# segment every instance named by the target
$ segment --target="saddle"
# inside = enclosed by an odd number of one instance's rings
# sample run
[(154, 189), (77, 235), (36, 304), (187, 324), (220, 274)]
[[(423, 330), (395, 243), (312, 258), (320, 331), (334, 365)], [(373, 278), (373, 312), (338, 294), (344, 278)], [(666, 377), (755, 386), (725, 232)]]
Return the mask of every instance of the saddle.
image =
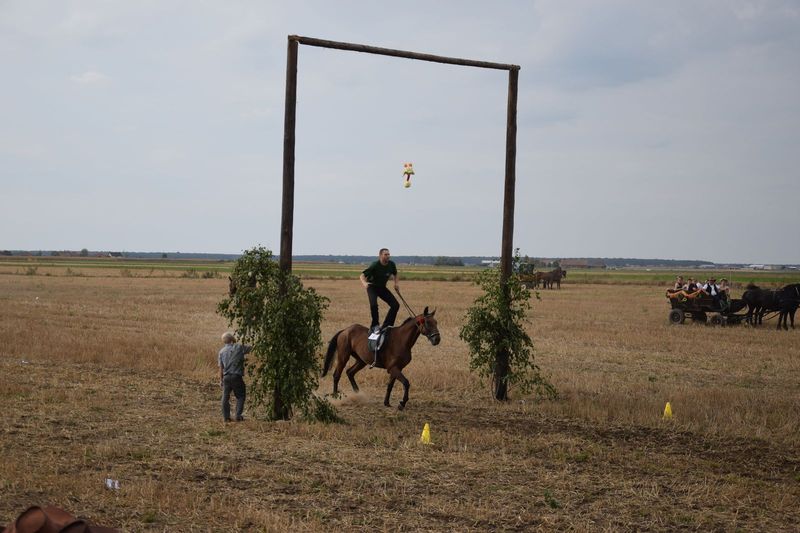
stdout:
[(368, 337), (368, 350), (375, 354), (373, 362), (369, 367), (374, 368), (379, 362), (379, 353), (381, 349), (388, 337), (391, 327), (386, 327), (375, 333), (370, 333)]
[(118, 533), (119, 529), (91, 525), (61, 509), (53, 506), (40, 507), (32, 506), (25, 511), (11, 524), (1, 531), (5, 533)]

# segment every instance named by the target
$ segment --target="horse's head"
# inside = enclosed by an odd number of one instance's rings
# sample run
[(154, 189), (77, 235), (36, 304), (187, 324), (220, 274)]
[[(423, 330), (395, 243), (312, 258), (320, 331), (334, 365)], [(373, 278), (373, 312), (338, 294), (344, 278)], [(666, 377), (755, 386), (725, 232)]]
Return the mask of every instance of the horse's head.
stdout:
[(428, 313), (428, 307), (426, 306), (421, 317), (417, 317), (417, 321), (421, 333), (428, 338), (432, 345), (437, 346), (441, 339), (436, 319), (434, 317), (435, 311)]

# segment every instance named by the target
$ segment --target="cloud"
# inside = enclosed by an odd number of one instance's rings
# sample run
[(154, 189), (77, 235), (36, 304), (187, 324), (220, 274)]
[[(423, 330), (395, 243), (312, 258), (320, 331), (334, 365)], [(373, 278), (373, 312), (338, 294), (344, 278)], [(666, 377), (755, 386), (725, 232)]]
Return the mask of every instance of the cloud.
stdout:
[(90, 70), (80, 74), (73, 75), (69, 78), (72, 82), (83, 85), (99, 85), (107, 82), (111, 79), (106, 75), (100, 72)]

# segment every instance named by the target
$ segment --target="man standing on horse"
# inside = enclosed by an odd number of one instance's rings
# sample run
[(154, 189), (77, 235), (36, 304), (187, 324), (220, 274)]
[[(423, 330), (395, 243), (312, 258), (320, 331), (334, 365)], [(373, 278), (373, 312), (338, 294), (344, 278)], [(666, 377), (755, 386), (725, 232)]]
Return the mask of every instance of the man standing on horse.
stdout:
[(390, 326), (393, 326), (400, 306), (398, 302), (387, 287), (387, 282), (392, 278), (396, 292), (400, 288), (397, 269), (394, 262), (390, 260), (390, 251), (386, 248), (382, 248), (379, 252), (378, 260), (369, 265), (360, 275), (361, 282), (367, 292), (370, 306), (371, 317), (370, 332), (376, 331), (379, 321), (377, 297), (388, 304), (390, 308), (380, 329)]

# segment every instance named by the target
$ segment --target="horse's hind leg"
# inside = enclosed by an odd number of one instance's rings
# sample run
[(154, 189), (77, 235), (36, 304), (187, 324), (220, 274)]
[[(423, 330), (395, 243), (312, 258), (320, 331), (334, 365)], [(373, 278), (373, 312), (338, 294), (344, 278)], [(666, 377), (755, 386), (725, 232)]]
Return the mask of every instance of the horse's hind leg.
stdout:
[(363, 369), (366, 365), (360, 358), (356, 356), (356, 361), (346, 372), (348, 378), (355, 393), (359, 393), (359, 388), (354, 378), (356, 373)]
[(338, 384), (343, 370), (349, 358), (349, 354), (343, 357), (341, 351), (337, 353), (337, 361), (335, 370), (333, 374), (333, 395), (337, 396), (339, 392), (338, 389)]

